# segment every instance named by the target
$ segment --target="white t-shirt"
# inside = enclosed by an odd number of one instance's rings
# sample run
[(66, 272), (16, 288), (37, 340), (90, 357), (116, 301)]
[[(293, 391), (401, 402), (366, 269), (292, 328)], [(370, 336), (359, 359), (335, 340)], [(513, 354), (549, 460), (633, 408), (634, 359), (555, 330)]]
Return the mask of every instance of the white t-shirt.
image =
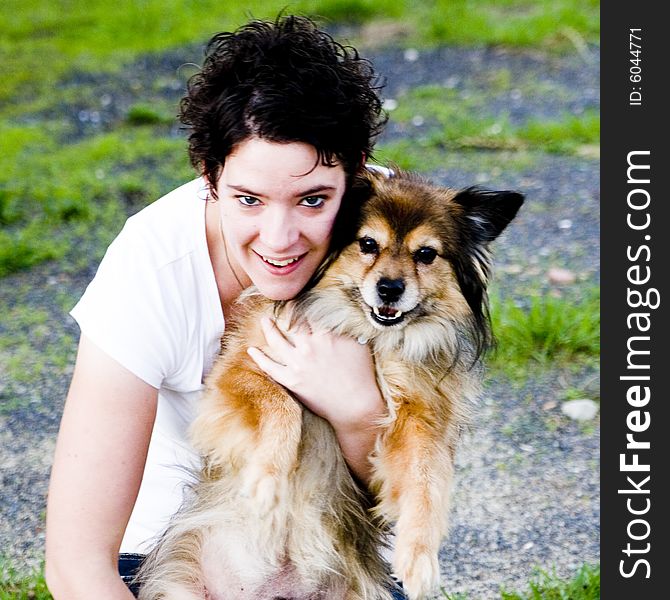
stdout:
[(161, 533), (182, 502), (184, 485), (190, 478), (186, 468), (198, 468), (198, 458), (187, 441), (186, 433), (202, 390), (204, 377), (209, 371), (220, 347), (220, 339), (224, 329), (224, 319), (207, 245), (205, 227), (206, 185), (201, 177), (181, 186), (128, 219), (122, 231), (109, 247), (95, 277), (71, 313), (86, 336), (97, 346), (130, 371), (158, 390), (158, 408), (142, 484), (121, 547), (121, 552), (147, 553), (153, 537)]

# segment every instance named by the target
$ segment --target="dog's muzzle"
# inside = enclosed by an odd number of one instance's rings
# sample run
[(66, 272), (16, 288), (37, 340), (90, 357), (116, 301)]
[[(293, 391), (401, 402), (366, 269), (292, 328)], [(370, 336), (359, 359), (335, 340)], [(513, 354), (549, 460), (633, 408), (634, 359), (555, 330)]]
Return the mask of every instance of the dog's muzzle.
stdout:
[(373, 307), (371, 315), (374, 320), (381, 325), (388, 326), (400, 323), (404, 318), (403, 312), (391, 306), (391, 304), (397, 303), (401, 298), (405, 291), (405, 282), (401, 279), (392, 279), (383, 277), (379, 279), (376, 286), (377, 294), (383, 305)]

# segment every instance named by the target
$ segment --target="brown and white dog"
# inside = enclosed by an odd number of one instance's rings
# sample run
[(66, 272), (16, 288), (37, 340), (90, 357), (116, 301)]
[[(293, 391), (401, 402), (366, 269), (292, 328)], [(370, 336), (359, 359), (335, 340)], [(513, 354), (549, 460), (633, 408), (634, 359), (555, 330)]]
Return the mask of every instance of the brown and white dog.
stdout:
[[(394, 576), (401, 580), (410, 599), (425, 598), (439, 586), (438, 552), (447, 527), (456, 445), (480, 386), (480, 357), (491, 341), (486, 296), (490, 262), (488, 246), (510, 222), (523, 202), (521, 193), (439, 188), (410, 174), (398, 173), (390, 177), (370, 172), (357, 185), (367, 190), (354, 241), (345, 247), (311, 287), (294, 300), (278, 304), (256, 295), (246, 295), (234, 329), (225, 331), (223, 351), (208, 380), (208, 389), (191, 432), (193, 442), (205, 460), (191, 500), (178, 514), (140, 571), (141, 600), (278, 600), (326, 600), (390, 599)], [(246, 353), (248, 346), (265, 346), (260, 317), (279, 315), (284, 323), (308, 322), (313, 327), (353, 337), (370, 346), (375, 362), (377, 381), (388, 407), (388, 418), (379, 423), (375, 450), (370, 458), (374, 471), (370, 494), (362, 492), (351, 476), (330, 425), (297, 402), (288, 391), (259, 370)], [(388, 527), (396, 536), (391, 566), (380, 555)]]

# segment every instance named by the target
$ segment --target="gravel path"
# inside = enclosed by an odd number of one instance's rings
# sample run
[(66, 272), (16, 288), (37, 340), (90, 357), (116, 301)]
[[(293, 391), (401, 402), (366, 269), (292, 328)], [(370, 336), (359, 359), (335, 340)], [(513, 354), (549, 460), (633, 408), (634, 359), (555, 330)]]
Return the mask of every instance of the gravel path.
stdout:
[[(583, 368), (531, 374), (523, 385), (497, 378), (490, 381), (474, 424), (459, 453), (451, 532), (441, 554), (445, 586), (450, 593), (467, 592), (471, 600), (499, 597), (499, 587), (523, 590), (537, 565), (567, 578), (584, 562), (599, 562), (599, 418), (583, 426), (562, 415), (559, 405), (567, 389), (583, 390), (588, 397), (598, 399), (598, 372)], [(0, 288), (0, 333), (19, 330), (24, 342), (34, 340), (36, 353), (57, 347), (67, 363), (50, 360), (41, 368), (39, 381), (0, 371), (0, 551), (20, 567), (38, 563), (43, 548), (44, 508), (52, 450), (74, 354), (77, 329), (65, 314), (95, 271), (95, 263), (81, 272), (67, 273), (57, 265), (47, 265), (4, 279)], [(469, 165), (428, 173), (436, 180), (460, 187), (477, 183), (523, 191), (528, 199), (518, 218), (495, 244), (496, 284), (502, 295), (524, 302), (530, 289), (577, 294), (599, 282), (599, 164), (594, 158), (541, 155), (522, 171)], [(533, 117), (555, 118), (567, 112), (575, 114), (598, 107), (599, 49), (563, 57), (488, 49), (441, 48), (414, 54), (399, 50), (376, 51), (369, 56), (387, 80), (386, 97), (393, 98), (416, 85), (441, 84), (468, 94), (484, 94), (489, 115), (506, 112), (515, 124)], [(76, 75), (62, 85), (97, 90), (97, 96), (63, 108), (60, 117), (77, 124), (73, 138), (112, 128), (131, 104), (156, 98), (176, 100), (181, 94), (183, 76), (175, 75), (180, 65), (200, 59), (200, 50), (189, 49), (144, 59), (117, 77)], [(552, 284), (547, 276), (552, 266), (570, 269), (577, 281), (567, 290)], [(34, 314), (45, 317), (36, 323), (11, 324), (12, 306), (34, 307)], [(526, 82), (523, 87), (492, 88), (491, 81), (503, 69), (513, 82)], [(395, 126), (392, 120), (383, 140), (421, 135)]]

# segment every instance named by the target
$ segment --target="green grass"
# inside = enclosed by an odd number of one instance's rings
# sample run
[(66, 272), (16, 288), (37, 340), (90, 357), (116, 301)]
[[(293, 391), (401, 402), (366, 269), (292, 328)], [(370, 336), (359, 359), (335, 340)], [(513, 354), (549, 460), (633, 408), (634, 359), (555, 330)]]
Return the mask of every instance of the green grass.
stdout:
[[(583, 565), (572, 579), (561, 579), (542, 570), (538, 570), (536, 576), (529, 582), (527, 592), (513, 592), (501, 590), (500, 600), (600, 600), (600, 566)], [(445, 600), (471, 600), (467, 594), (449, 594), (443, 590), (442, 595)]]
[(531, 297), (529, 305), (525, 307), (518, 306), (511, 300), (502, 301), (494, 296), (491, 301), (491, 314), (493, 329), (497, 342), (490, 361), (491, 365), (509, 372), (524, 372), (530, 363), (545, 366), (550, 363), (565, 364), (596, 360), (599, 356), (600, 346), (600, 297), (599, 288), (590, 290), (581, 298), (556, 297), (546, 294)]
[[(0, 129), (0, 136), (7, 136), (7, 152), (0, 154), (0, 222), (3, 226), (0, 236), (0, 276), (29, 267), (45, 259), (59, 259), (76, 248), (84, 230), (108, 226), (108, 234), (102, 243), (109, 243), (113, 234), (119, 229), (128, 210), (137, 209), (193, 176), (186, 154), (185, 141), (168, 137), (157, 128), (132, 126), (122, 127), (112, 132), (61, 145), (55, 136), (50, 136), (38, 127), (25, 126)], [(32, 168), (30, 173), (24, 172), (27, 164)]]
[[(488, 97), (484, 92), (465, 97), (457, 90), (437, 85), (426, 85), (411, 90), (397, 99), (398, 107), (391, 112), (391, 120), (407, 129), (408, 138), (384, 144), (380, 149), (380, 157), (395, 162), (404, 168), (413, 169), (451, 151), (486, 150), (506, 151), (516, 153), (539, 152), (565, 154), (584, 154), (584, 148), (597, 148), (600, 138), (600, 117), (598, 111), (587, 111), (581, 115), (563, 114), (551, 119), (532, 119), (525, 123), (513, 125), (505, 113), (496, 115), (486, 114), (485, 110), (491, 91), (489, 86)], [(499, 87), (498, 93), (507, 92), (520, 82), (512, 83), (504, 75), (496, 82), (486, 82), (491, 85)]]
[(424, 19), (422, 29), (429, 39), (448, 40), (452, 43), (464, 44), (479, 43), (484, 38), (490, 43), (519, 46), (561, 44), (566, 38), (575, 44), (575, 35), (589, 41), (595, 41), (599, 28), (599, 0), (564, 0), (556, 2), (549, 0), (496, 0), (481, 2), (474, 0), (437, 0), (430, 3), (432, 10), (426, 17), (440, 14), (440, 19)]
[(216, 31), (237, 27), (249, 17), (272, 18), (282, 10), (316, 16), (328, 21), (364, 22), (395, 19), (405, 24), (415, 45), (428, 43), (534, 45), (549, 47), (574, 43), (574, 37), (597, 42), (599, 34), (599, 1), (567, 0), (249, 0), (243, 3), (213, 1), (185, 2), (181, 0), (118, 0), (111, 4), (102, 0), (75, 0), (56, 2), (49, 0), (5, 0), (0, 28), (0, 55), (4, 69), (0, 99), (9, 98), (20, 89), (36, 91), (41, 84), (51, 85), (72, 69), (88, 71), (116, 70), (139, 53), (155, 52), (187, 44), (201, 43)]
[(0, 560), (0, 600), (51, 600), (52, 597), (47, 588), (42, 569), (36, 569), (28, 574), (22, 573), (18, 573), (6, 559)]
[(596, 146), (600, 139), (600, 117), (597, 111), (587, 111), (582, 115), (565, 115), (561, 120), (549, 121), (532, 120), (520, 128), (517, 133), (519, 139), (533, 147), (543, 148), (546, 152), (559, 153), (580, 153), (585, 146)]
[(538, 574), (529, 584), (528, 592), (521, 593), (502, 591), (500, 600), (600, 600), (600, 567), (584, 565), (573, 579), (565, 581), (540, 570)]
[(380, 144), (375, 151), (375, 160), (381, 164), (393, 164), (405, 170), (412, 170), (425, 173), (436, 170), (455, 170), (472, 174), (473, 182), (484, 183), (476, 179), (482, 174), (489, 174), (494, 178), (499, 178), (503, 171), (519, 172), (532, 169), (542, 157), (543, 153), (520, 150), (501, 150), (493, 152), (482, 152), (472, 148), (464, 148), (458, 151), (450, 152), (442, 145), (426, 139), (402, 139)]
[(175, 115), (149, 104), (141, 103), (131, 106), (128, 111), (126, 119), (129, 124), (139, 126), (145, 125), (166, 124), (175, 124)]

